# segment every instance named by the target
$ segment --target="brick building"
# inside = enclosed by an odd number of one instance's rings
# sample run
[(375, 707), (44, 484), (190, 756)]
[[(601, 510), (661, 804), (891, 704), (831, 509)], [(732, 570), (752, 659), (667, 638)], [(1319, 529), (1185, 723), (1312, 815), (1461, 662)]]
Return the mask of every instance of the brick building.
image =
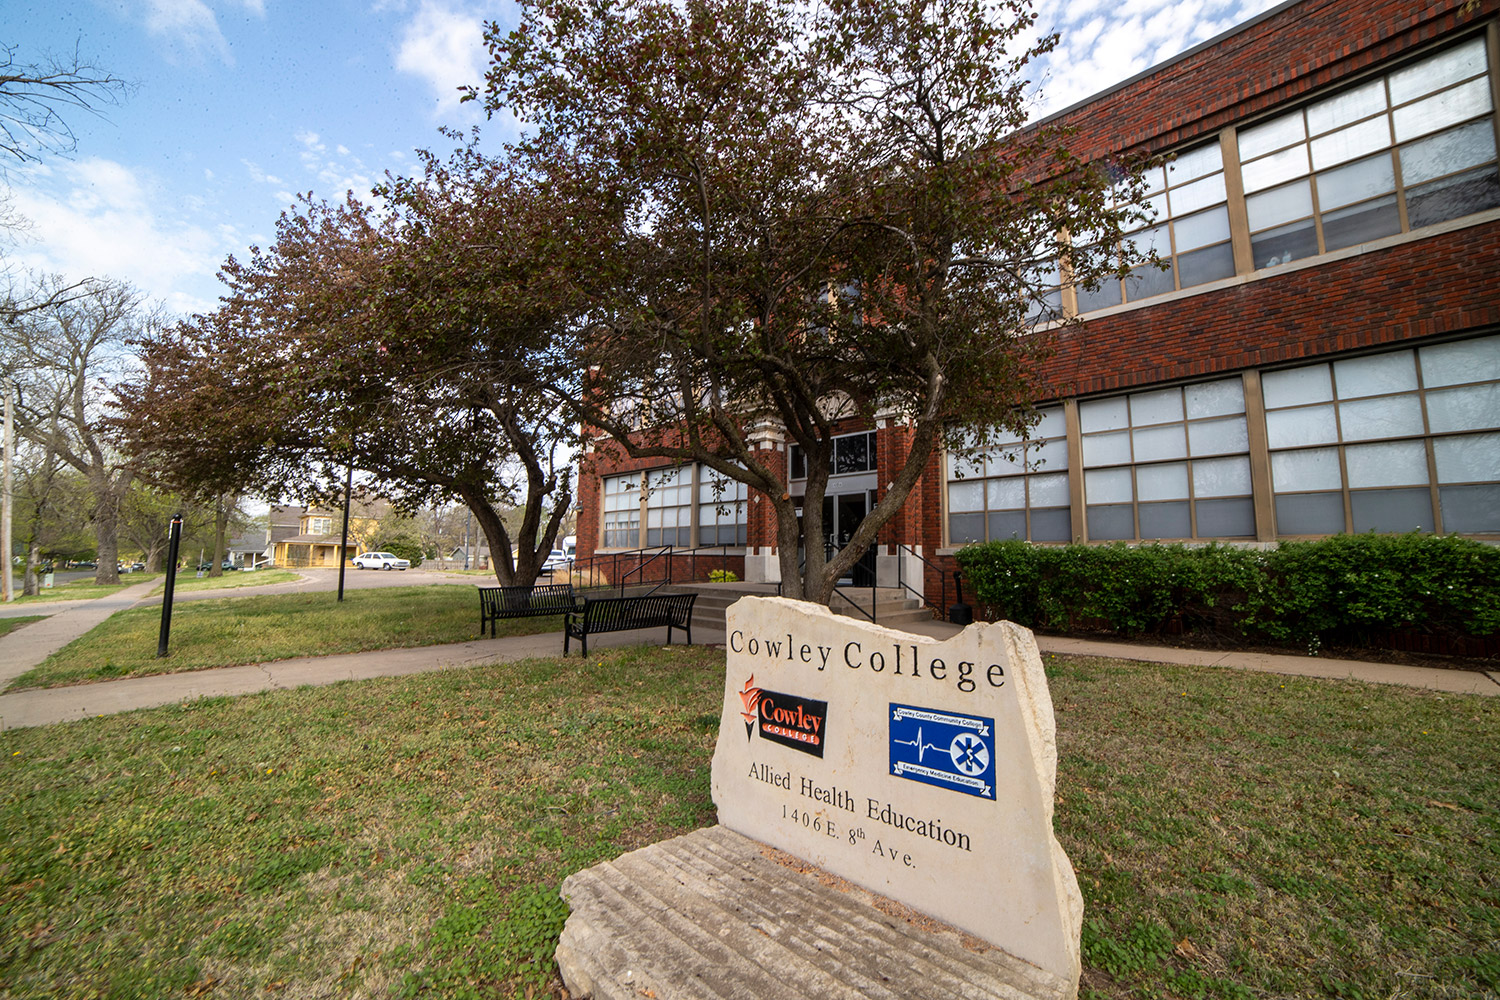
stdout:
[[(997, 452), (976, 462), (937, 459), (901, 514), (883, 531), (878, 561), (881, 583), (907, 552), (925, 555), (929, 590), (954, 549), (977, 540), (1021, 538), (1036, 542), (1216, 540), (1261, 543), (1341, 532), (1435, 530), (1500, 540), (1500, 180), (1496, 159), (1500, 71), (1500, 1), (1296, 0), (1052, 117), (1077, 128), (1074, 150), (1091, 158), (1135, 150), (1169, 155), (1151, 176), (1156, 223), (1131, 237), (1171, 262), (1168, 272), (1142, 268), (1097, 290), (1060, 287), (1055, 305), (1086, 323), (1058, 331), (1043, 381), (1042, 420), (1017, 462)], [(770, 526), (737, 483), (722, 492), (697, 472), (602, 460), (586, 459), (579, 485), (579, 556), (651, 546), (732, 546), (749, 580), (776, 578)], [(841, 437), (827, 503), (834, 543), (873, 503), (904, 429), (894, 420)], [(786, 452), (789, 491), (797, 496), (799, 454)], [(907, 583), (924, 571), (910, 560), (902, 567)], [(762, 447), (786, 450), (769, 427)]]

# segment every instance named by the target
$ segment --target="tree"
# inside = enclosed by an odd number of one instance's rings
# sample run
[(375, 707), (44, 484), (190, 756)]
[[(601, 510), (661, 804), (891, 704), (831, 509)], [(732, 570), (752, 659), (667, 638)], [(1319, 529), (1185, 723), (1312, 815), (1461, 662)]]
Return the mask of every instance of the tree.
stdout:
[(73, 113), (98, 114), (102, 106), (117, 103), (127, 89), (125, 82), (85, 60), (76, 52), (68, 59), (49, 58), (31, 63), (17, 61), (18, 45), (0, 46), (0, 151), (21, 161), (37, 160), (44, 151), (66, 153), (75, 148), (76, 140), (68, 118)]
[[(1112, 257), (1127, 226), (1145, 216), (1129, 207), (1140, 191), (1129, 170), (1078, 162), (1057, 130), (1026, 125), (1026, 67), (1056, 39), (1027, 44), (1036, 19), (1026, 2), (834, 0), (811, 8), (791, 0), (628, 0), (618, 3), (527, 2), (515, 31), (486, 26), (493, 60), (482, 96), (490, 113), (507, 108), (535, 128), (529, 155), (573, 171), (575, 190), (599, 191), (620, 222), (606, 256), (612, 266), (579, 276), (590, 296), (589, 383), (575, 397), (581, 419), (607, 432), (627, 455), (699, 463), (749, 486), (775, 511), (783, 593), (822, 602), (902, 505), (946, 434), (954, 446), (981, 447), (1002, 430), (1022, 431), (1029, 419), (1030, 377), (1047, 344), (1037, 325), (1061, 319), (1049, 304), (1060, 256), (1072, 280), (1086, 286), (1139, 261)], [(823, 535), (822, 504), (840, 422), (882, 416), (906, 423), (906, 446), (877, 502), (846, 547), (826, 560), (821, 546), (800, 543)], [(782, 454), (756, 450), (750, 429), (775, 425), (806, 454), (809, 480), (800, 501), (785, 489)], [(1058, 234), (1074, 237), (1065, 255)]]
[[(234, 477), (271, 495), (319, 492), (353, 464), (381, 491), (410, 510), (444, 498), (461, 500), (474, 514), (490, 543), (497, 579), (504, 584), (534, 580), (571, 502), (571, 482), (562, 447), (576, 432), (559, 418), (548, 387), (567, 361), (553, 349), (553, 329), (566, 317), (565, 304), (546, 284), (546, 245), (555, 229), (548, 205), (520, 178), (468, 148), (446, 164), (431, 156), (421, 179), (393, 179), (382, 192), (390, 209), (382, 214), (351, 196), (340, 205), (310, 201), (282, 217), (275, 246), (226, 263), (222, 273), (229, 290), (220, 309), (151, 339), (144, 346), (148, 376), (139, 388), (123, 395), (124, 429), (133, 449), (171, 482), (196, 489), (221, 488)], [(514, 505), (524, 510), (521, 537), (536, 540), (511, 561), (512, 541), (499, 512)]]
[(117, 583), (118, 523), (120, 506), (136, 475), (137, 465), (118, 450), (104, 411), (133, 367), (126, 343), (144, 334), (154, 321), (132, 288), (122, 283), (98, 281), (88, 283), (75, 294), (59, 296), (60, 278), (42, 284), (41, 297), (49, 306), (26, 312), (15, 321), (0, 328), (0, 361), (17, 383), (18, 433), (85, 478), (89, 493), (88, 513), (97, 544), (97, 583)]

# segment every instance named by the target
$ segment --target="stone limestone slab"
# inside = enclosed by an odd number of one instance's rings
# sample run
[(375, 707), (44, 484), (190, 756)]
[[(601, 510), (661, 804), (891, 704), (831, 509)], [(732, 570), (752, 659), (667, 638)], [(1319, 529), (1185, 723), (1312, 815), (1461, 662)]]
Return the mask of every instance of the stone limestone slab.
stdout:
[(1071, 984), (1070, 996), (1079, 982), (1082, 902), (1072, 867), (1052, 830), (1056, 759), (1054, 716), (1046, 679), (1031, 631), (1010, 623), (977, 623), (941, 642), (836, 615), (821, 606), (778, 598), (744, 598), (729, 608), (726, 627), (727, 669), (721, 726), (712, 766), (712, 792), (722, 826), (786, 852), (973, 935)]
[(933, 1000), (1063, 1000), (1075, 994), (1077, 985), (817, 870), (718, 825), (653, 845), (572, 875), (561, 890), (571, 909), (555, 955), (570, 994), (595, 1000)]

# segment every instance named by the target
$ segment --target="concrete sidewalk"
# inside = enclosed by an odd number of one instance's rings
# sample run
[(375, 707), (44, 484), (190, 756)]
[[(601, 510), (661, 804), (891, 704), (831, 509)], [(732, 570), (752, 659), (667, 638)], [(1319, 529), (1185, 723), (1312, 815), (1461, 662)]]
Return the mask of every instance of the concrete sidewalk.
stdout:
[[(454, 644), (314, 657), (0, 694), (0, 729), (36, 726), (188, 701), (199, 698), (236, 695), (378, 677), (395, 676), (562, 654), (562, 634), (555, 633), (477, 640)], [(1185, 649), (1045, 636), (1039, 636), (1041, 652), (1188, 665), (1224, 667), (1295, 676), (1398, 685), (1454, 693), (1500, 696), (1500, 669), (1489, 673), (1284, 655)], [(661, 642), (661, 629), (595, 636), (590, 643), (599, 648)], [(5, 640), (48, 624), (40, 621), (0, 640), (0, 676), (13, 677), (24, 671), (10, 669)], [(910, 631), (942, 639), (957, 633), (959, 627), (933, 620)], [(696, 644), (723, 644), (725, 632), (698, 625)], [(126, 591), (102, 601), (129, 607)], [(69, 621), (68, 630), (79, 628), (87, 619), (82, 614)], [(111, 612), (97, 607), (89, 617), (101, 621)]]
[(40, 603), (25, 606), (24, 614), (46, 614), (45, 620), (29, 624), (0, 637), (0, 689), (15, 678), (38, 665), (50, 655), (97, 626), (118, 611), (132, 607), (165, 581), (160, 578), (124, 588), (108, 596), (90, 600)]

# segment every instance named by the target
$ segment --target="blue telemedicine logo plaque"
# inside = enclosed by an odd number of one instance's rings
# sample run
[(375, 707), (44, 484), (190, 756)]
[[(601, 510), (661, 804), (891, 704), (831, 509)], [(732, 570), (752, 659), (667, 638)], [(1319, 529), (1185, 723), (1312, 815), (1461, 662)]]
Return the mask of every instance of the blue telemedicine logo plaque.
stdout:
[(890, 768), (893, 775), (988, 799), (994, 800), (995, 747), (993, 719), (935, 709), (891, 703), (889, 721)]

